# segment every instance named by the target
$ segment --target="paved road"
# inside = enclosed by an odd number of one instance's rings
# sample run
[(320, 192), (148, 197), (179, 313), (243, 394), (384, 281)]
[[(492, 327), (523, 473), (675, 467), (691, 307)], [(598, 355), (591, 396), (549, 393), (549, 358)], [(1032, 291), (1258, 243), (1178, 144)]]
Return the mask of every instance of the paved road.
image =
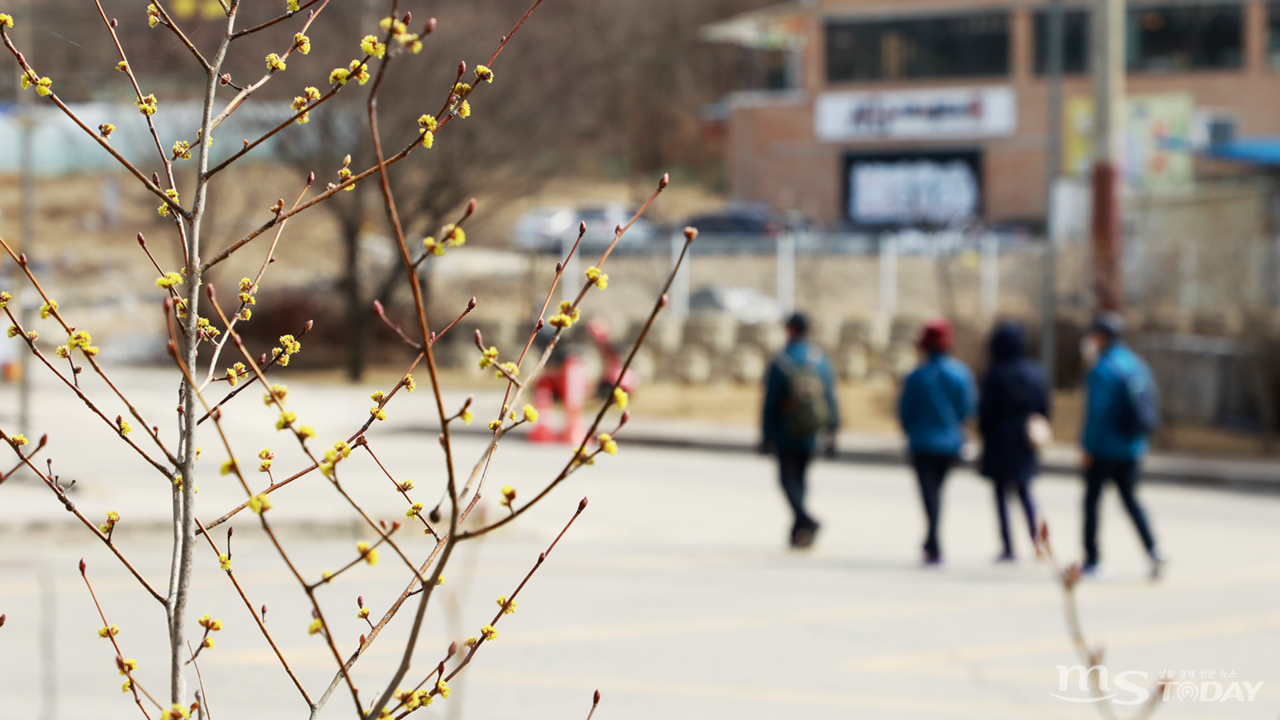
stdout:
[[(1014, 566), (995, 566), (996, 536), (988, 486), (965, 472), (947, 486), (943, 541), (949, 564), (939, 571), (916, 565), (923, 520), (911, 479), (901, 467), (819, 464), (814, 471), (812, 503), (825, 526), (812, 552), (795, 554), (782, 546), (787, 520), (768, 461), (750, 456), (626, 447), (620, 453), (575, 478), (521, 522), (459, 551), (430, 620), (414, 668), (420, 674), (436, 663), (450, 640), (476, 634), (586, 494), (592, 504), (520, 596), (519, 611), (499, 623), (499, 636), (463, 674), (451, 699), (433, 706), (428, 717), (585, 718), (594, 688), (605, 694), (597, 718), (1091, 718), (1096, 709), (1051, 698), (1059, 692), (1056, 666), (1077, 663), (1064, 633), (1060, 594), (1043, 566), (1027, 559)], [(1208, 671), (1232, 671), (1236, 681), (1265, 682), (1253, 702), (1169, 702), (1157, 718), (1276, 718), (1280, 711), (1280, 561), (1273, 552), (1280, 540), (1280, 498), (1150, 486), (1143, 493), (1172, 563), (1165, 582), (1147, 583), (1139, 546), (1113, 495), (1107, 497), (1103, 548), (1111, 577), (1081, 589), (1082, 614), (1090, 635), (1106, 645), (1110, 671)], [(75, 563), (86, 556), (99, 598), (148, 686), (163, 690), (164, 618), (101, 546), (87, 546), (62, 526), (68, 515), (37, 486), (5, 484), (0, 496), (0, 610), (9, 616), (0, 634), (0, 719), (40, 717), (44, 654), (53, 649), (58, 718), (127, 718), (139, 715), (119, 691), (120, 680)], [(121, 541), (143, 573), (161, 579), (168, 562), (167, 536), (150, 528), (164, 519), (165, 499), (135, 461), (102, 452), (107, 436), (51, 401), (36, 416), (52, 429), (57, 466), (80, 480), (78, 505), (92, 516), (122, 510)], [(201, 665), (215, 718), (305, 717), (300, 701), (212, 557), (201, 553), (194, 612), (219, 616), (227, 626)], [(322, 643), (305, 632), (309, 619), (303, 598), (253, 523), (238, 522), (233, 562), (255, 605), (269, 604), (268, 624), (308, 688), (316, 693), (333, 674)], [(352, 556), (360, 532), (341, 522), (332, 491), (316, 479), (281, 492), (276, 509), (299, 566), (312, 577)], [(385, 552), (377, 568), (359, 567), (320, 591), (341, 646), (351, 649), (360, 631), (354, 598), (361, 594), (376, 613), (403, 587), (403, 569)], [(420, 421), (427, 413), (406, 410), (393, 415), (377, 439), (380, 454), (424, 489), (438, 485), (434, 443), (395, 429)], [(494, 477), (528, 495), (565, 460), (566, 450), (517, 444), (505, 448)], [(1076, 555), (1080, 489), (1074, 481), (1046, 478), (1037, 489), (1062, 554)], [(297, 412), (330, 438), (366, 403), (366, 388), (309, 397), (298, 387)], [(403, 516), (403, 507), (364, 458), (346, 477), (379, 517)], [(379, 643), (357, 668), (357, 683), (369, 697), (399, 660), (396, 646)], [(270, 417), (246, 406), (252, 426), (232, 438), (248, 454), (276, 440)], [(221, 459), (207, 447), (210, 471), (199, 498), (213, 510), (236, 496), (212, 470)], [(351, 697), (337, 695), (324, 717), (351, 717)], [(481, 446), (467, 439), (460, 454), (473, 458)], [(41, 640), (50, 615), (54, 643)], [(157, 397), (148, 410), (163, 413), (166, 400)], [(408, 544), (424, 553), (425, 537)]]

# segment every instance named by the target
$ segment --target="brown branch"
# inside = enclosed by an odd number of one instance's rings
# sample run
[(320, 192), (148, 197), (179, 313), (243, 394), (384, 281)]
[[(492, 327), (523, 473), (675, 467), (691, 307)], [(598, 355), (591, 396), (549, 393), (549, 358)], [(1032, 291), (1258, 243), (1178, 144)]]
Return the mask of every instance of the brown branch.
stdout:
[[(306, 690), (296, 675), (266, 627), (264, 621), (255, 609), (235, 576), (233, 571), (229, 569), (225, 571), (239, 595), (257, 624), (262, 634), (269, 644), (289, 676), (310, 708), (315, 706)], [(197, 524), (200, 531), (205, 537), (214, 553), (220, 558), (222, 554), (205, 527), (197, 519)]]
[(79, 563), (80, 572), (97, 610), (107, 632), (107, 636), (116, 652), (117, 665), (121, 673), (126, 676), (129, 681), (135, 703), (144, 714), (144, 717), (149, 718), (149, 714), (143, 706), (139, 694), (140, 690), (158, 709), (162, 706), (144, 689), (132, 675), (132, 669), (126, 664), (125, 659), (109, 623), (92, 587), (87, 578), (85, 561), (81, 559)]
[[(97, 525), (86, 517), (65, 494), (65, 492), (51, 477), (47, 475), (31, 462), (31, 456), (23, 456), (17, 445), (4, 431), (0, 429), (0, 439), (4, 440), (22, 459), (24, 464), (32, 470), (55, 494), (67, 510), (73, 514), (103, 542), (148, 592), (160, 603), (165, 604), (165, 598), (155, 590), (132, 564), (128, 560), (113, 542), (109, 536), (102, 533)], [(48, 437), (42, 437), (37, 449), (44, 446)]]
[(488, 526), (475, 530), (464, 532), (459, 539), (464, 540), (474, 538), (492, 531), (510, 522), (521, 515), (544, 497), (567, 477), (582, 457), (587, 443), (596, 433), (607, 411), (614, 401), (614, 394), (626, 372), (630, 367), (660, 311), (667, 303), (667, 294), (675, 276), (687, 255), (690, 246), (697, 233), (693, 228), (686, 228), (684, 246), (663, 287), (662, 292), (621, 370), (608, 398), (604, 402), (591, 426), (586, 432), (572, 458), (553, 481), (535, 497), (518, 510)]
[[(56, 94), (51, 92), (48, 97), (58, 108), (132, 174), (165, 204), (183, 217), (190, 218), (191, 213), (183, 208), (118, 152), (98, 133), (88, 127)], [(4, 26), (0, 25), (0, 38), (16, 59), (24, 72), (33, 78), (39, 77), (28, 64), (23, 55), (13, 44)]]
[(230, 39), (233, 41), (247, 35), (264, 30), (276, 24), (289, 19), (321, 0), (310, 0), (301, 4), (298, 11), (290, 11), (271, 20), (265, 22), (257, 26), (238, 31), (232, 34)]

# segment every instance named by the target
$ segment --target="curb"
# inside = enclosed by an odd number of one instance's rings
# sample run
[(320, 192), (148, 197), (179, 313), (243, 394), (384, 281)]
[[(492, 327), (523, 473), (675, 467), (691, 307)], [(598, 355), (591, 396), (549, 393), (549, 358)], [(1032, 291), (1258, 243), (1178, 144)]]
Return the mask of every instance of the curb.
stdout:
[[(1240, 473), (1203, 471), (1192, 469), (1181, 471), (1162, 468), (1152, 468), (1148, 465), (1142, 469), (1142, 481), (1165, 485), (1223, 490), (1253, 494), (1280, 495), (1280, 470), (1272, 477)], [(645, 447), (736, 454), (758, 454), (757, 446), (739, 441), (687, 437), (672, 437), (627, 433), (624, 439), (628, 445)], [(849, 464), (902, 466), (907, 464), (905, 453), (899, 450), (868, 450), (839, 450), (832, 460)], [(1046, 461), (1041, 464), (1041, 475), (1076, 478), (1082, 473), (1078, 465), (1056, 461)], [(458, 434), (489, 438), (487, 430), (466, 428)], [(976, 463), (966, 460), (959, 465), (971, 469), (976, 468)], [(511, 439), (527, 443), (523, 434), (513, 434)], [(427, 428), (412, 428), (412, 432), (422, 432)]]

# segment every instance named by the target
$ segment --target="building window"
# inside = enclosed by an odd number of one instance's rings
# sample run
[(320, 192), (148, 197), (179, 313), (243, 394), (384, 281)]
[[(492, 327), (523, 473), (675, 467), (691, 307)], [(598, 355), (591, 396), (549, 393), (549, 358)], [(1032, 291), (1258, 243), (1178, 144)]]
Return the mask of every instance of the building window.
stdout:
[(1126, 30), (1127, 64), (1129, 71), (1160, 73), (1241, 68), (1243, 60), (1243, 8), (1241, 4), (1219, 4), (1210, 5), (1158, 5), (1129, 7), (1127, 14)]
[(1268, 2), (1267, 10), (1268, 18), (1268, 51), (1269, 63), (1272, 68), (1280, 68), (1280, 2)]
[(830, 82), (993, 76), (1009, 75), (1010, 68), (1009, 35), (1009, 14), (1004, 11), (969, 15), (867, 22), (832, 20), (826, 25), (827, 77)]
[[(1071, 8), (1062, 10), (1063, 44), (1063, 72), (1069, 74), (1078, 74), (1087, 72), (1089, 68), (1088, 56), (1089, 48), (1089, 11), (1084, 9)], [(1034, 13), (1035, 72), (1040, 75), (1046, 74), (1048, 65), (1050, 12), (1045, 10), (1039, 10)]]

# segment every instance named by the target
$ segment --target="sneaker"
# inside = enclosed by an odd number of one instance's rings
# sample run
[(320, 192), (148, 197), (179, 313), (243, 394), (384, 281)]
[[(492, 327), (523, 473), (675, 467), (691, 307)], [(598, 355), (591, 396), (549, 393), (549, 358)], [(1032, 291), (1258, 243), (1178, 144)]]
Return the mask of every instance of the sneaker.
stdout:
[(1105, 573), (1101, 565), (1096, 563), (1082, 565), (1081, 572), (1081, 578), (1089, 580), (1098, 581), (1105, 579)]
[(925, 552), (923, 559), (923, 566), (926, 568), (938, 568), (943, 565), (943, 561), (941, 555), (937, 553), (933, 553)]
[(999, 555), (995, 560), (996, 564), (1016, 563), (1016, 557), (1011, 551), (1006, 551)]
[(1161, 579), (1163, 575), (1165, 567), (1167, 561), (1158, 550), (1153, 550), (1150, 556), (1150, 574), (1149, 576), (1152, 581), (1157, 581)]
[(806, 549), (812, 547), (815, 537), (815, 529), (805, 529), (796, 530), (791, 539), (791, 545), (792, 549)]

